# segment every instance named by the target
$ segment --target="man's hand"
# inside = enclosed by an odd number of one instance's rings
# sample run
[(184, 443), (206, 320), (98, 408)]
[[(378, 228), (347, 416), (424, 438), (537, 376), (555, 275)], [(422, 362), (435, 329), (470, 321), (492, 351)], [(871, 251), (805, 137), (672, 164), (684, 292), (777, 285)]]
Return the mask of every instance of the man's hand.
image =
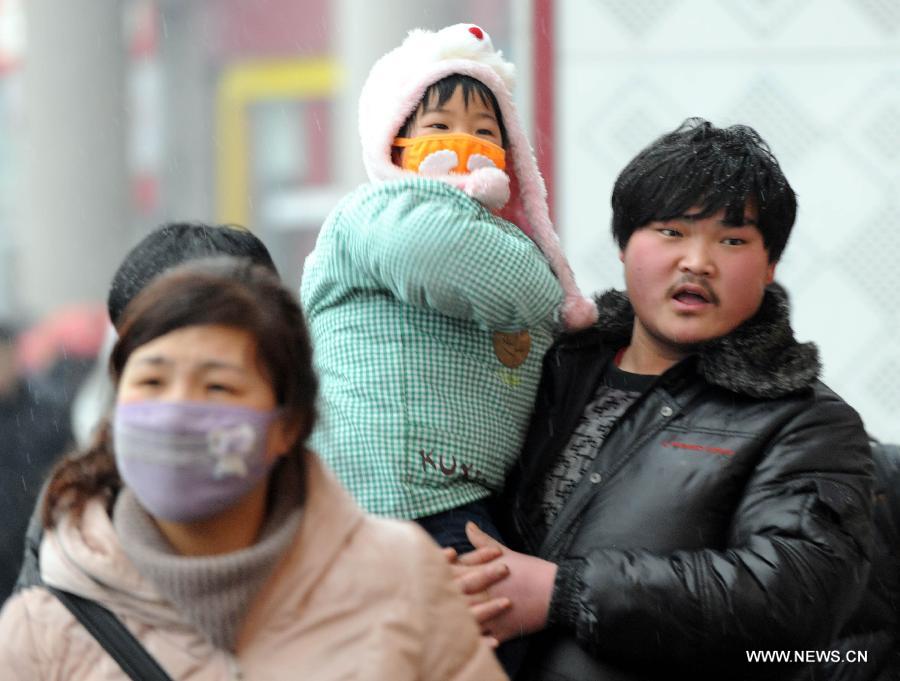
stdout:
[[(545, 625), (557, 569), (556, 564), (531, 556), (510, 550), (480, 530), (475, 524), (470, 522), (466, 527), (467, 536), (476, 550), (456, 558), (454, 573), (461, 589), (470, 599), (470, 608), (482, 627), (483, 634), (494, 637), (500, 642), (542, 629)], [(505, 608), (499, 605), (504, 601), (508, 602)]]
[(488, 589), (492, 585), (508, 576), (509, 570), (506, 565), (496, 560), (502, 555), (501, 550), (495, 547), (487, 547), (469, 552), (460, 557), (453, 548), (443, 548), (444, 554), (449, 563), (457, 586), (466, 597), (470, 611), (482, 631), (482, 637), (493, 649), (499, 645), (499, 640), (485, 631), (485, 623), (490, 622), (511, 607), (508, 597), (492, 597)]

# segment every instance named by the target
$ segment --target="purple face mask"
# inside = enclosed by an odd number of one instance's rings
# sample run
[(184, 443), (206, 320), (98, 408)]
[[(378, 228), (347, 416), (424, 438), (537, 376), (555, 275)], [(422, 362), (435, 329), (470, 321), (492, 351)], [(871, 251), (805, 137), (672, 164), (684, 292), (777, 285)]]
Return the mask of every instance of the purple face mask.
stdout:
[(264, 411), (237, 406), (197, 402), (161, 402), (146, 401), (119, 405), (114, 409), (113, 444), (118, 469), (124, 483), (132, 490), (143, 507), (153, 516), (171, 522), (188, 522), (208, 518), (229, 508), (268, 474), (274, 462), (266, 462), (266, 447), (269, 428), (279, 413), (275, 410)]

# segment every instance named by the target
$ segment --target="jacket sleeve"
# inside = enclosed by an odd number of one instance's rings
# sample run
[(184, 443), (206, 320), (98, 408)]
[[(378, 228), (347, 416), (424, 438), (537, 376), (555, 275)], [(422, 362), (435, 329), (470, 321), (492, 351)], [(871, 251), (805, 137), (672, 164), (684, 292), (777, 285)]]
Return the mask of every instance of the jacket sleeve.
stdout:
[(403, 302), (432, 309), (451, 317), (474, 321), (491, 330), (516, 331), (533, 327), (554, 315), (562, 301), (562, 291), (545, 258), (527, 237), (499, 225), (498, 220), (473, 200), (439, 182), (419, 179), (374, 185), (344, 204), (340, 217), (342, 236), (351, 264)]
[(443, 556), (419, 528), (414, 528), (422, 535), (419, 539), (420, 559), (415, 579), (420, 584), (421, 622), (424, 632), (421, 638), (424, 647), (421, 668), (423, 681), (506, 681), (507, 677), (497, 661), (493, 652), (481, 638), (476, 624), (454, 582), (449, 568)]
[(866, 582), (872, 538), (871, 515), (872, 461), (867, 439), (857, 413), (837, 398), (819, 396), (810, 408), (798, 410), (772, 437), (735, 510), (726, 549), (679, 551), (665, 556), (642, 550), (597, 549), (580, 556), (571, 556), (560, 563), (551, 605), (550, 624), (571, 630), (581, 645), (599, 658), (656, 659), (676, 662), (724, 660), (746, 662), (746, 650), (823, 650), (856, 603)]

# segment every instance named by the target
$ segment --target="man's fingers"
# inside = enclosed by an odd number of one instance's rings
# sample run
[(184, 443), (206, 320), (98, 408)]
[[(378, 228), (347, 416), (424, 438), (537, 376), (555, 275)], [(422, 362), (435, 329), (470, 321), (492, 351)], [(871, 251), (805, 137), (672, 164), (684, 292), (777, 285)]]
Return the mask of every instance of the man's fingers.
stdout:
[(498, 639), (491, 635), (483, 635), (482, 640), (492, 649), (496, 649), (499, 645)]
[(508, 576), (509, 572), (509, 568), (503, 563), (496, 562), (477, 568), (470, 568), (467, 573), (457, 578), (457, 581), (463, 594), (469, 595), (474, 594), (487, 589)]
[(502, 555), (502, 549), (498, 546), (487, 546), (459, 555), (456, 561), (459, 564), (469, 566), (479, 565), (487, 563), (498, 558)]
[(470, 521), (465, 524), (466, 535), (472, 545), (477, 549), (490, 546), (499, 547), (503, 546), (495, 539), (481, 530), (474, 522)]
[(475, 606), (486, 602), (491, 600), (491, 594), (487, 591), (481, 591), (471, 595), (465, 595), (467, 605), (471, 608)]
[(483, 633), (487, 633), (484, 629), (484, 625), (505, 612), (511, 607), (511, 601), (505, 597), (495, 598), (475, 605), (470, 605), (469, 609), (478, 624), (482, 626)]

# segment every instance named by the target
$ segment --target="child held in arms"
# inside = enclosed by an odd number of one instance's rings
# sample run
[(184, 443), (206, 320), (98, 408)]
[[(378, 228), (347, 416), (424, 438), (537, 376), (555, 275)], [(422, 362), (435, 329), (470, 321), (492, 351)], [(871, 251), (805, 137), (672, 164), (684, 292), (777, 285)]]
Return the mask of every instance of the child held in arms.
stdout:
[(496, 536), (486, 500), (500, 489), (519, 452), (532, 411), (543, 356), (559, 329), (577, 330), (596, 321), (596, 305), (580, 294), (549, 219), (545, 187), (512, 99), (513, 66), (492, 45), (489, 35), (477, 25), (457, 24), (436, 32), (416, 30), (374, 65), (360, 95), (359, 122), (365, 167), (371, 181), (345, 197), (328, 218), (304, 269), (301, 296), (312, 333), (321, 385), (321, 420), (311, 444), (365, 508), (373, 513), (418, 520), (442, 546), (471, 550), (463, 528), (469, 519)]

